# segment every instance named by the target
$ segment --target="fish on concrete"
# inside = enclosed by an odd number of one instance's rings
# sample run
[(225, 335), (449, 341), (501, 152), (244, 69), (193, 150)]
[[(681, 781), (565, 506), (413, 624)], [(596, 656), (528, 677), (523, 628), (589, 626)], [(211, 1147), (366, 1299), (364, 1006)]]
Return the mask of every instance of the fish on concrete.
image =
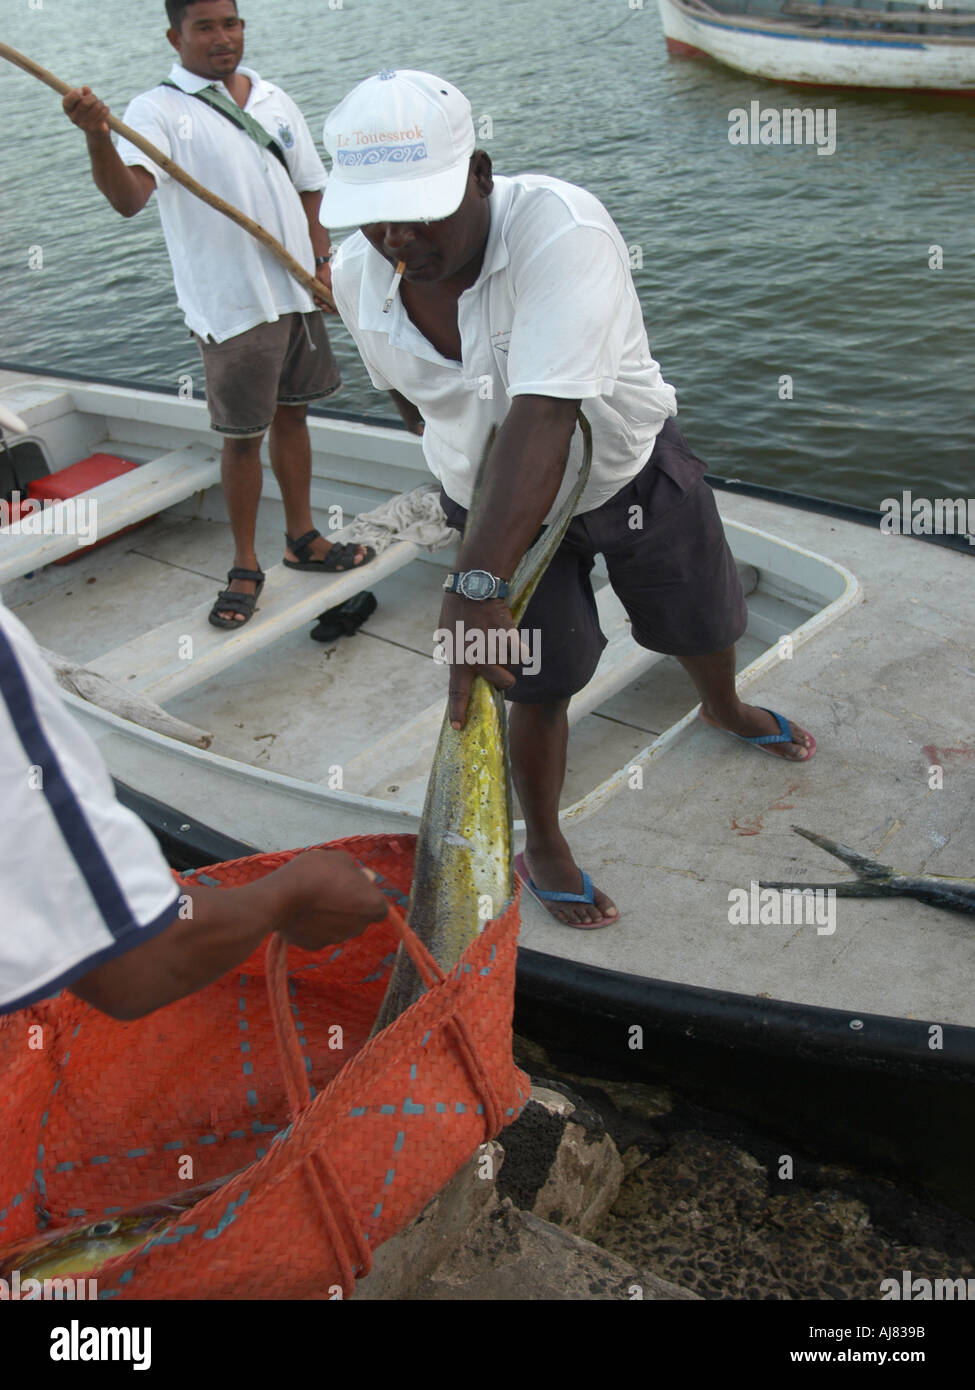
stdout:
[(0, 1277), (9, 1283), (14, 1270), (19, 1271), (21, 1282), (29, 1278), (42, 1280), (89, 1273), (107, 1261), (137, 1248), (175, 1223), (186, 1210), (210, 1195), (235, 1175), (231, 1174), (163, 1199), (134, 1208), (118, 1216), (110, 1216), (67, 1229), (62, 1227), (23, 1240), (7, 1248), (0, 1263)]
[[(434, 757), (418, 833), (407, 921), (444, 971), (449, 971), (490, 920), (500, 915), (513, 896), (512, 799), (506, 712), (503, 696), (480, 675), (473, 681), (465, 726), (460, 731), (453, 729), (446, 711)], [(517, 627), (537, 583), (562, 540), (589, 475), (593, 442), (588, 422), (580, 410), (578, 419), (584, 446), (579, 476), (559, 513), (527, 551), (515, 571), (509, 587), (509, 609)], [(411, 959), (401, 944), (384, 1000), (373, 1029), (374, 1036), (420, 997), (425, 988)], [(478, 514), (483, 470), (494, 438), (489, 438), (467, 520), (467, 527)]]
[(794, 825), (792, 830), (841, 860), (856, 872), (857, 878), (826, 884), (787, 882), (761, 882), (760, 887), (782, 890), (833, 890), (838, 898), (863, 898), (911, 897), (930, 905), (969, 914), (975, 914), (975, 880), (934, 874), (912, 875), (901, 874), (891, 866), (881, 864), (844, 845)]

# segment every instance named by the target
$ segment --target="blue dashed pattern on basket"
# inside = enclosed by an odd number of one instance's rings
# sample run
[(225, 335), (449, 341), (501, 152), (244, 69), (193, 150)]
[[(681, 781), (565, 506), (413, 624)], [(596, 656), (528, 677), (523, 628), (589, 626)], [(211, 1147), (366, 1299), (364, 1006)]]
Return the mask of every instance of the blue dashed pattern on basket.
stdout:
[(379, 888), (385, 897), (405, 911), (408, 906), (408, 896), (382, 875), (373, 869), (375, 887)]
[(396, 952), (394, 951), (383, 957), (376, 969), (372, 972), (361, 977), (361, 983), (373, 982), (380, 980), (389, 972), (396, 958)]
[[(40, 1136), (37, 1152), (37, 1165), (34, 1176), (33, 1189), (36, 1194), (36, 1208), (39, 1232), (45, 1231), (50, 1224), (51, 1217), (46, 1205), (47, 1187), (44, 1171), (45, 1147), (43, 1142), (44, 1130), (49, 1118), (50, 1108), (43, 1112), (40, 1123)], [(60, 1087), (62, 1078), (57, 1078), (52, 1087), (50, 1104)], [(70, 1045), (59, 1064), (63, 1069), (70, 1059), (71, 1051)], [(78, 1037), (82, 1026), (80, 1022), (75, 1027), (71, 1036), (71, 1044)]]
[[(397, 1176), (395, 1157), (404, 1149), (406, 1130), (398, 1130), (393, 1146), (394, 1158), (387, 1169), (383, 1184), (383, 1195), (373, 1208), (370, 1216), (366, 1218), (369, 1222), (377, 1222), (382, 1215), (385, 1199)], [(415, 1102), (407, 1095), (399, 1109), (399, 1113), (406, 1116), (423, 1116), (431, 1110), (437, 1115), (450, 1113), (450, 1106), (445, 1101), (437, 1101), (429, 1106)], [(371, 1112), (389, 1116), (397, 1115), (398, 1106), (388, 1102), (375, 1106), (352, 1106), (347, 1113), (350, 1118), (363, 1118)], [(470, 1113), (467, 1104), (455, 1100), (452, 1111), (456, 1116)], [(410, 1064), (409, 1077), (410, 1082), (417, 1082), (419, 1075), (419, 1063), (415, 1062)], [(428, 1029), (420, 1040), (420, 1046), (425, 1048), (433, 1033), (433, 1029)], [(484, 1106), (478, 1103), (473, 1112), (479, 1115), (484, 1115)], [(364, 1230), (365, 1239), (371, 1240), (373, 1233)], [(509, 1107), (506, 1114), (511, 1115), (515, 1112)], [(492, 960), (496, 951), (492, 947)]]
[(8, 1206), (0, 1210), (0, 1233), (2, 1233), (4, 1225), (9, 1214), (15, 1209), (22, 1204), (25, 1199), (26, 1194), (22, 1191), (14, 1195), (10, 1201)]
[[(31, 1137), (37, 1148), (35, 1179), (30, 1185), (30, 1147), (25, 1155), (27, 1172), (20, 1176), (26, 1190), (15, 1197), (9, 1189), (1, 1195), (8, 1205), (0, 1212), (0, 1242), (2, 1246), (3, 1221), (14, 1206), (26, 1200), (26, 1211), (41, 1216), (41, 1205), (51, 1207), (44, 1224), (63, 1222), (67, 1197), (96, 1202), (92, 1209), (71, 1211), (70, 1218), (90, 1222), (100, 1219), (98, 1199), (120, 1201), (126, 1177), (131, 1179), (133, 1162), (148, 1174), (154, 1160), (163, 1170), (173, 1166), (178, 1154), (197, 1155), (211, 1167), (223, 1144), (236, 1141), (245, 1159), (256, 1151), (256, 1158), (274, 1155), (292, 1133), (292, 1127), (261, 1123), (259, 1116), (278, 1113), (279, 1084), (265, 1068), (264, 1042), (267, 1030), (263, 975), (258, 971), (242, 975), (240, 967), (227, 978), (222, 1004), (224, 1047), (214, 1061), (224, 1061), (226, 1088), (236, 1102), (235, 1130), (224, 1131), (223, 1106), (201, 1112), (218, 1126), (218, 1132), (200, 1134), (193, 1120), (186, 1126), (183, 1137), (163, 1143), (166, 1128), (171, 1134), (178, 1120), (151, 1134), (132, 1131), (128, 1143), (146, 1146), (122, 1150), (111, 1130), (100, 1141), (59, 1143), (63, 1098), (44, 1109), (45, 1093), (35, 1097), (34, 1118), (44, 1108), (39, 1134)], [(394, 1057), (396, 1082), (373, 1088), (381, 1073), (369, 1077), (369, 1085), (344, 1091), (348, 1099), (342, 1108), (349, 1118), (367, 1118), (367, 1125), (346, 1130), (346, 1143), (351, 1146), (353, 1161), (371, 1140), (369, 1156), (372, 1190), (357, 1188), (355, 1224), (360, 1227), (361, 1237), (374, 1243), (380, 1234), (377, 1223), (387, 1224), (404, 1203), (413, 1201), (416, 1176), (413, 1166), (431, 1127), (448, 1155), (462, 1135), (483, 1131), (482, 1117), (499, 1102), (508, 1119), (516, 1112), (511, 1104), (504, 1110), (504, 1090), (487, 1100), (491, 1084), (476, 1077), (467, 1055), (444, 1058), (444, 1028), (452, 1021), (437, 1014), (437, 1021), (423, 1031), (422, 1026), (412, 1035), (413, 1054)], [(228, 1258), (218, 1241), (240, 1214), (246, 1219), (265, 1220), (264, 1203), (249, 1203), (249, 1211), (240, 1211), (247, 1197), (246, 1193), (236, 1202), (205, 1203), (213, 1217), (202, 1221), (186, 1213), (191, 1223), (177, 1231), (173, 1224), (157, 1229), (158, 1234), (123, 1260), (128, 1267), (99, 1296), (107, 1300), (140, 1291), (148, 1296), (150, 1284), (157, 1284), (157, 1266), (166, 1271), (169, 1261), (193, 1263), (201, 1254), (206, 1265), (206, 1248), (201, 1242), (217, 1243), (215, 1254), (217, 1265)], [(342, 1033), (329, 1028), (329, 1017), (311, 991), (322, 985), (327, 988), (330, 964), (344, 953), (339, 946), (287, 971), (286, 998), (277, 1000), (275, 1014), (279, 1026), (282, 1003), (300, 1047), (291, 1054), (302, 1057), (310, 1086), (314, 1068), (329, 1055), (320, 1050), (335, 1046)], [(386, 982), (399, 951), (388, 925), (366, 963), (357, 943), (345, 947), (346, 960), (336, 967), (344, 972), (339, 988), (350, 990), (365, 982)], [(475, 999), (483, 978), (492, 976), (508, 946), (487, 946), (472, 963), (458, 962), (447, 978), (459, 985), (454, 1003)], [(380, 875), (377, 884), (391, 902), (408, 909), (409, 896)], [(62, 1076), (69, 1091), (75, 1080), (81, 1054), (66, 1052), (61, 1067), (74, 1060), (74, 1072)], [(104, 1217), (123, 1215), (126, 1208), (117, 1205), (103, 1208)], [(64, 1151), (80, 1150), (75, 1159), (55, 1161)], [(396, 1100), (380, 1103), (377, 1097), (384, 1092), (393, 1094)], [(57, 1095), (61, 1082), (48, 1081), (52, 1097)], [(75, 1176), (58, 1186), (54, 1173)], [(146, 1267), (143, 1257), (156, 1249), (156, 1256)], [(74, 1182), (89, 1184), (89, 1189), (70, 1190)], [(355, 1094), (366, 1103), (353, 1107), (349, 1104)], [(494, 1041), (505, 1035), (503, 1027), (493, 1030)], [(493, 1065), (495, 1057), (479, 1059), (484, 1067)], [(515, 1103), (519, 1110), (525, 1105), (521, 1090)], [(411, 846), (394, 845), (405, 856)], [(243, 1228), (238, 1226), (235, 1242), (244, 1235)], [(478, 1104), (483, 1083), (485, 1104)], [(423, 1103), (416, 1100), (417, 1094), (427, 1096)], [(449, 1098), (466, 1095), (466, 1102)], [(360, 1027), (359, 1014), (350, 1015)], [(342, 1089), (336, 1089), (336, 1100), (342, 1095)], [(198, 873), (197, 882), (208, 877)], [(403, 1078), (403, 1063), (409, 1075)], [(169, 1276), (163, 1273), (161, 1287)], [(234, 1054), (234, 1037), (239, 1051)], [(366, 864), (370, 856), (362, 851)], [(231, 1022), (236, 1014), (237, 1028)], [(400, 873), (397, 865), (390, 872)], [(71, 1044), (63, 1032), (64, 1043)]]
[[(238, 1019), (238, 1030), (241, 1034), (240, 1049), (242, 1056), (242, 1072), (245, 1078), (253, 1075), (253, 1064), (249, 1057), (251, 1046), (247, 1034), (249, 1030), (249, 1023), (246, 1017), (247, 1003), (243, 992), (248, 982), (247, 974), (241, 974), (239, 982), (241, 992), (238, 997), (238, 1008), (240, 1017)], [(256, 1092), (252, 1089), (246, 1089), (247, 1102), (253, 1106), (257, 1106), (257, 1099)]]
[[(183, 1239), (197, 1233), (199, 1229), (199, 1225), (189, 1225), (182, 1227), (168, 1228), (147, 1241), (144, 1246), (134, 1253), (134, 1258), (142, 1259), (154, 1248), (168, 1246), (178, 1246)], [(248, 1188), (238, 1198), (228, 1204), (222, 1216), (215, 1226), (202, 1232), (203, 1239), (212, 1240), (216, 1239), (233, 1223), (249, 1196)], [(109, 1299), (121, 1296), (121, 1286), (111, 1289), (99, 1290), (98, 1299)], [(118, 1286), (129, 1284), (138, 1270), (128, 1269), (119, 1276)]]
[[(305, 1024), (302, 1019), (296, 1002), (297, 994), (297, 981), (289, 974), (288, 981), (289, 1000), (294, 1022), (298, 1041), (301, 1048), (307, 1049), (308, 1041), (305, 1031)], [(311, 1079), (312, 1073), (312, 1062), (307, 1050), (303, 1052), (304, 1066), (309, 1078), (309, 1086), (310, 1100), (315, 1098), (317, 1091)]]

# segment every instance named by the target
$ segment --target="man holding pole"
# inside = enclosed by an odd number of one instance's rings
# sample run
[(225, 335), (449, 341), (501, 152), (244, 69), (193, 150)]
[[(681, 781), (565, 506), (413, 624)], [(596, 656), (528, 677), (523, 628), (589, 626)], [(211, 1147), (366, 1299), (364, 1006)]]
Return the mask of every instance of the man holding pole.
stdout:
[[(311, 449), (306, 417), (308, 402), (332, 394), (341, 384), (321, 314), (310, 294), (249, 235), (194, 196), (129, 141), (112, 144), (107, 108), (87, 86), (67, 92), (62, 106), (72, 122), (86, 133), (94, 183), (121, 216), (136, 216), (156, 190), (179, 302), (203, 357), (212, 427), (223, 436), (222, 479), (235, 545), (234, 565), (209, 617), (214, 626), (232, 628), (251, 618), (264, 581), (255, 550), (255, 527), (262, 480), (260, 445), (268, 430), (271, 462), (281, 490), (287, 526), (284, 565), (301, 570), (335, 572), (366, 563), (374, 555), (369, 547), (327, 542), (313, 527), (310, 508)], [(323, 304), (330, 284), (329, 237), (318, 216), (327, 176), (300, 111), (282, 91), (242, 64), (245, 23), (234, 0), (166, 0), (168, 39), (179, 58), (166, 82), (131, 101), (124, 120), (206, 187), (269, 231), (323, 286)]]

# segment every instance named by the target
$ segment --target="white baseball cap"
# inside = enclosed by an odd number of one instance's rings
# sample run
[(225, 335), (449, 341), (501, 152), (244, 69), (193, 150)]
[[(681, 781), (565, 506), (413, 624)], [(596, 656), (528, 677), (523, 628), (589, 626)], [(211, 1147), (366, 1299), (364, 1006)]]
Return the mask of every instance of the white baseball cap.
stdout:
[(321, 223), (330, 226), (356, 226), (373, 222), (434, 221), (451, 215), (463, 200), (475, 137), (470, 104), (460, 91), (442, 79), (422, 71), (386, 69), (360, 83), (326, 118), (323, 139), (333, 162), (321, 208)]

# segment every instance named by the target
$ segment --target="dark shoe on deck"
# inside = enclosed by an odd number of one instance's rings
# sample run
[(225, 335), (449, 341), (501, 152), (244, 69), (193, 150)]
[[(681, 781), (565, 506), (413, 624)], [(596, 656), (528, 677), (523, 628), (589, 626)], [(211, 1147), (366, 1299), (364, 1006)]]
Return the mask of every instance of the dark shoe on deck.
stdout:
[[(297, 557), (297, 561), (283, 560), (285, 566), (295, 570), (312, 572), (316, 571), (334, 573), (360, 568), (375, 558), (375, 549), (353, 542), (333, 543), (325, 559), (314, 559), (310, 544), (322, 534), (313, 529), (295, 540), (286, 535), (286, 543)], [(361, 547), (365, 552), (363, 558), (356, 564), (356, 554)]]
[[(232, 591), (228, 589), (220, 592), (209, 617), (210, 624), (217, 628), (230, 629), (241, 627), (252, 617), (256, 609), (258, 599), (264, 586), (265, 574), (259, 570), (252, 570), (235, 567), (228, 572), (228, 583), (237, 580), (250, 580), (255, 582), (256, 588), (253, 594)], [(243, 614), (242, 618), (219, 616), (227, 611)]]
[(319, 615), (316, 627), (310, 633), (312, 640), (323, 642), (333, 641), (341, 637), (354, 635), (363, 622), (375, 612), (378, 605), (374, 594), (368, 591), (362, 591), (344, 603), (328, 610)]

